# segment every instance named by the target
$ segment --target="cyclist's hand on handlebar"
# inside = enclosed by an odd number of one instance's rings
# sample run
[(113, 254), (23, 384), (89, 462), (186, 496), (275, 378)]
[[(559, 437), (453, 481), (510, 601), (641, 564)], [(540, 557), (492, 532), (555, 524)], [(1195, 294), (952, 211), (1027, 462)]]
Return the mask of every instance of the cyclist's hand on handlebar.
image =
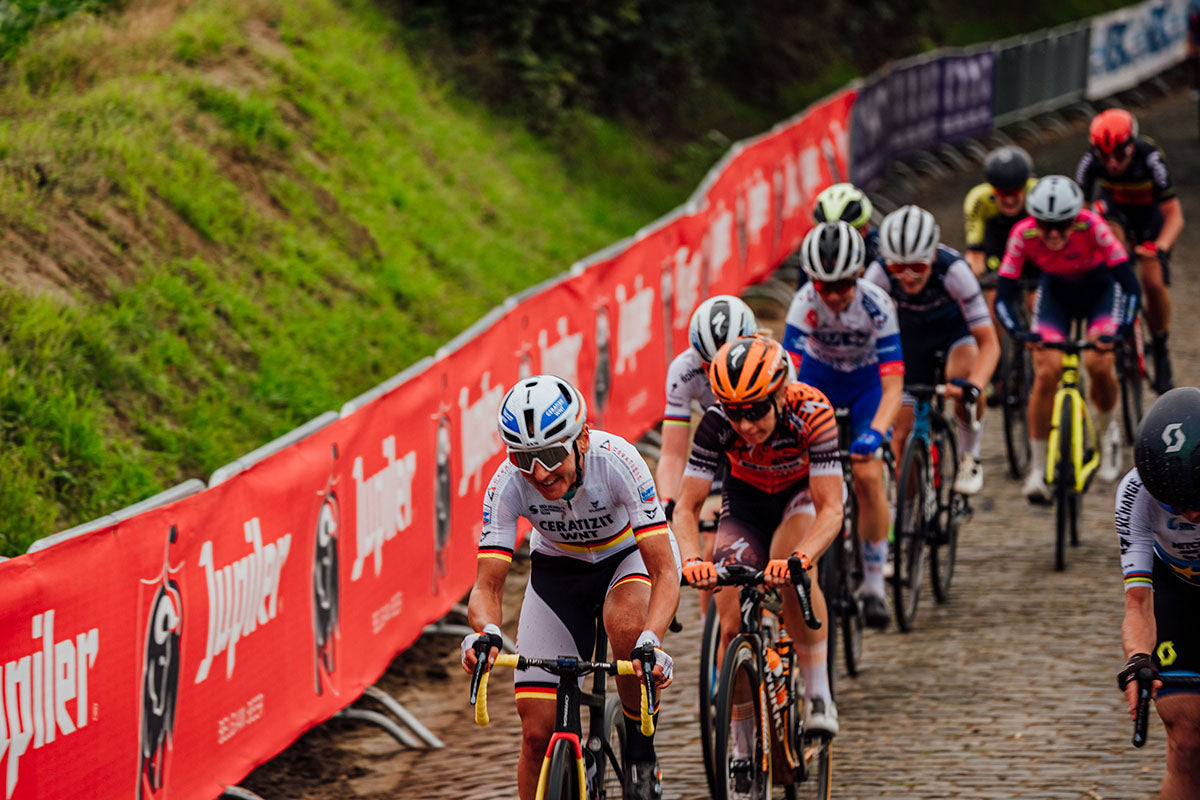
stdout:
[[(764, 571), (767, 586), (778, 587), (789, 585), (793, 582), (789, 567), (789, 557), (782, 558), (770, 559)], [(805, 570), (811, 568), (811, 563), (807, 555), (795, 551), (791, 556), (800, 558)]]
[(980, 395), (980, 388), (966, 378), (952, 378), (947, 382), (946, 393), (946, 397), (959, 398), (968, 404), (977, 402)]
[(884, 435), (872, 428), (868, 428), (851, 443), (849, 451), (854, 460), (865, 460), (871, 458), (884, 442)]
[(1151, 697), (1155, 697), (1162, 683), (1158, 678), (1158, 672), (1150, 655), (1146, 653), (1136, 653), (1129, 658), (1117, 677), (1118, 686), (1123, 689), (1126, 697), (1131, 721), (1136, 719), (1139, 686), (1136, 675), (1139, 670), (1145, 668), (1149, 669), (1155, 678), (1152, 688)]
[(699, 589), (709, 589), (715, 587), (717, 577), (714, 562), (702, 560), (698, 557), (692, 557), (683, 565), (682, 574), (689, 584)]
[(673, 676), (673, 660), (662, 648), (657, 636), (651, 630), (644, 630), (640, 636), (637, 645), (629, 656), (638, 680), (644, 680), (642, 657), (642, 651), (645, 645), (649, 644), (653, 647), (654, 663), (651, 673), (654, 678), (655, 684), (658, 690), (667, 688), (672, 682)]
[(463, 669), (471, 674), (484, 647), (488, 645), (487, 656), (488, 669), (492, 666), (503, 644), (500, 628), (492, 622), (484, 626), (483, 633), (472, 633), (463, 638), (461, 645)]
[(1108, 352), (1113, 350), (1117, 337), (1113, 335), (1100, 335), (1095, 341), (1096, 349), (1101, 352)]

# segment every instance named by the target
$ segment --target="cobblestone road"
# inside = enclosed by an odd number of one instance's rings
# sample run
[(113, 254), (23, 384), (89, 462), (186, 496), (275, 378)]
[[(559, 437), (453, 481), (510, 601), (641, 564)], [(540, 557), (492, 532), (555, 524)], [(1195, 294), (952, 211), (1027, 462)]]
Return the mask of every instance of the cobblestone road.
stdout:
[[(1000, 418), (993, 414), (985, 431), (986, 488), (962, 537), (951, 603), (937, 607), (926, 587), (915, 632), (867, 634), (864, 671), (856, 681), (840, 676), (837, 695), (843, 730), (837, 740), (834, 795), (841, 798), (1119, 798), (1156, 796), (1163, 765), (1164, 735), (1155, 716), (1147, 748), (1135, 751), (1114, 674), (1122, 659), (1119, 643), (1122, 590), (1112, 518), (1112, 485), (1095, 484), (1085, 499), (1080, 546), (1068, 551), (1068, 571), (1057, 574), (1052, 568), (1053, 516), (1026, 505), (1003, 472)], [(496, 681), (490, 699), (493, 724), (484, 730), (474, 727), (466, 701), (467, 680), (457, 667), (457, 643), (438, 639), (423, 656), (436, 662), (419, 668), (412, 652), (402, 657), (383, 680), (447, 742), (445, 750), (398, 752), (390, 738), (336, 721), (317, 729), (245, 782), (266, 798), (515, 798), (515, 760), (520, 737), (508, 674)], [(699, 630), (694, 592), (685, 589), (679, 616), (687, 628), (666, 640), (681, 676), (665, 698), (659, 751), (668, 798), (707, 798), (699, 752), (695, 683)], [(1143, 129), (1164, 145), (1186, 209), (1198, 209), (1194, 105), (1182, 94), (1140, 113)], [(1200, 284), (1190, 278), (1189, 253), (1196, 253), (1200, 227), (1193, 221), (1175, 260), (1175, 351), (1177, 383), (1195, 385), (1200, 353), (1200, 322), (1183, 310), (1196, 306)], [(958, 176), (922, 193), (920, 198), (942, 221), (947, 242), (960, 240), (961, 199), (975, 176)], [(1085, 138), (1081, 131), (1069, 139), (1034, 151), (1040, 172), (1072, 172)], [(310, 789), (297, 791), (296, 772), (311, 776)], [(518, 586), (505, 609), (514, 620)]]

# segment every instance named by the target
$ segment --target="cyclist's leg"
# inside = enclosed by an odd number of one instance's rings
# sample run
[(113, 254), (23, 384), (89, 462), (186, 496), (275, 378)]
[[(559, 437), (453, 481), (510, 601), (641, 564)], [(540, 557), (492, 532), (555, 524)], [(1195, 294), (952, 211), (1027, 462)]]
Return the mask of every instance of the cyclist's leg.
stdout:
[[(520, 654), (532, 657), (554, 657), (565, 654), (587, 659), (594, 648), (595, 610), (602, 602), (615, 565), (594, 565), (566, 557), (548, 557), (535, 552), (518, 623), (518, 647)], [(518, 767), (518, 787), (521, 800), (533, 800), (541, 766), (555, 722), (555, 702), (557, 678), (539, 669), (514, 670), (516, 706), (522, 723), (522, 744)]]
[[(1136, 254), (1139, 278), (1143, 293), (1143, 303), (1146, 318), (1151, 334), (1151, 352), (1154, 363), (1154, 390), (1160, 394), (1173, 387), (1172, 369), (1167, 344), (1171, 313), (1169, 290), (1170, 277), (1168, 268), (1156, 252), (1147, 254)], [(1155, 205), (1137, 219), (1131, 239), (1135, 237), (1138, 243), (1155, 241), (1161, 232), (1164, 220), (1161, 210)]]
[[(1179, 580), (1162, 560), (1155, 558), (1153, 567), (1154, 609), (1156, 633), (1155, 660), (1162, 673), (1194, 674), (1200, 671), (1200, 629), (1194, 623), (1194, 610), (1200, 602), (1200, 589)], [(1200, 798), (1200, 692), (1171, 689), (1161, 689), (1155, 701), (1156, 709), (1166, 728), (1167, 738), (1167, 768), (1162, 787), (1161, 798)]]
[[(1032, 387), (1028, 400), (1028, 424), (1031, 450), (1030, 469), (1022, 491), (1026, 498), (1048, 500), (1049, 494), (1045, 484), (1046, 461), (1053, 403), (1061, 368), (1061, 355), (1055, 351), (1035, 349), (1033, 355), (1034, 374)], [(1064, 341), (1069, 331), (1070, 312), (1061, 308), (1054, 300), (1044, 278), (1035, 295), (1033, 329), (1048, 341)]]
[(1167, 741), (1166, 773), (1162, 784), (1160, 797), (1175, 800), (1200, 797), (1200, 693), (1179, 693), (1164, 697), (1156, 701), (1156, 707), (1166, 729)]

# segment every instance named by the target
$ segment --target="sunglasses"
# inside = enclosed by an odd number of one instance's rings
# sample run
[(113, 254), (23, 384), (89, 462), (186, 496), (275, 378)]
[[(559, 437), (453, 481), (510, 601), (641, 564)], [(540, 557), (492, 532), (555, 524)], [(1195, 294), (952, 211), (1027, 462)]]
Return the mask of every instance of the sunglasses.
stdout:
[(1134, 146), (1132, 142), (1129, 142), (1124, 145), (1115, 149), (1109, 153), (1093, 146), (1093, 152), (1100, 160), (1108, 162), (1119, 161), (1127, 157), (1132, 153)]
[(926, 263), (901, 263), (895, 264), (891, 263), (887, 263), (886, 268), (888, 272), (894, 275), (900, 275), (908, 273), (918, 276), (925, 274), (930, 268), (930, 264)]
[(756, 421), (764, 417), (774, 405), (771, 399), (754, 402), (738, 404), (721, 403), (727, 417), (732, 421)]
[(1009, 199), (1018, 197), (1025, 191), (1024, 187), (1021, 187), (1013, 189), (1002, 189), (992, 185), (993, 193), (999, 198)]
[(1039, 220), (1035, 220), (1037, 227), (1044, 233), (1056, 232), (1062, 234), (1066, 233), (1075, 225), (1075, 219), (1069, 220), (1053, 221)]
[(540, 464), (548, 471), (552, 471), (558, 468), (567, 458), (571, 452), (572, 443), (557, 443), (533, 450), (518, 450), (508, 449), (508, 457), (511, 463), (524, 473), (528, 474), (533, 472), (535, 464)]
[(815, 291), (822, 294), (840, 294), (849, 290), (854, 287), (857, 279), (851, 278), (834, 281), (826, 281), (814, 280), (812, 281)]

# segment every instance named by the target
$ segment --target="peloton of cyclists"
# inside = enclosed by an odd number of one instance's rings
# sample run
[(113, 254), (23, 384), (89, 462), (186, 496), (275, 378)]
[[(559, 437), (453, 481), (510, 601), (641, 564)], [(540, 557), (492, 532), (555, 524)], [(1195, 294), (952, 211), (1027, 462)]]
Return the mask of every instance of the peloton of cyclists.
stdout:
[[(1200, 390), (1188, 386), (1168, 391), (1153, 404), (1139, 427), (1134, 450), (1135, 468), (1126, 475), (1117, 489), (1115, 520), (1125, 584), (1125, 613), (1121, 628), (1122, 647), (1128, 661), (1117, 676), (1133, 718), (1137, 702), (1137, 683), (1132, 679), (1143, 666), (1157, 674), (1200, 676), (1200, 600)], [(1157, 680), (1154, 685), (1156, 707), (1168, 733), (1166, 772), (1159, 797), (1175, 800), (1200, 797), (1200, 692), (1175, 689), (1164, 690)]]
[[(463, 666), (470, 672), (476, 660), (473, 645), (480, 636), (493, 636), (489, 664), (498, 653), (503, 591), (517, 539), (517, 517), (525, 517), (533, 529), (531, 571), (520, 614), (517, 642), (521, 655), (590, 658), (594, 647), (596, 609), (602, 609), (603, 621), (614, 653), (631, 653), (640, 675), (641, 664), (635, 649), (648, 642), (658, 649), (653, 673), (661, 689), (670, 684), (673, 664), (659, 644), (678, 606), (680, 573), (676, 545), (663, 515), (649, 469), (636, 449), (621, 437), (587, 427), (587, 406), (580, 392), (562, 378), (540, 374), (517, 382), (504, 397), (498, 413), (498, 431), (509, 455), (493, 475), (486, 490), (475, 583), (469, 599), (468, 618), (475, 632), (462, 641)], [(534, 800), (542, 758), (554, 728), (556, 679), (538, 668), (515, 672), (515, 698), (522, 725), (522, 745), (518, 763), (518, 787), (521, 800)], [(638, 677), (617, 677), (617, 688), (625, 709), (627, 798), (661, 797), (661, 787), (652, 738), (640, 733)]]
[[(764, 570), (772, 587), (790, 584), (787, 557), (798, 553), (809, 565), (815, 564), (841, 527), (843, 482), (833, 408), (823, 393), (810, 385), (789, 381), (788, 358), (782, 346), (773, 339), (757, 336), (737, 339), (719, 349), (708, 372), (712, 390), (719, 402), (707, 410), (698, 426), (674, 514), (685, 578), (697, 588), (713, 588), (716, 576), (714, 564), (740, 564)], [(812, 631), (804, 624), (796, 595), (783, 592), (783, 621), (794, 643), (805, 684), (803, 716), (806, 729), (838, 733), (837, 711), (832, 699), (826, 666), (828, 625)], [(730, 467), (723, 486), (721, 514), (712, 562), (702, 557), (698, 537), (698, 514), (724, 454)], [(723, 652), (740, 627), (738, 593), (727, 591), (715, 594), (721, 634), (719, 652)], [(749, 698), (733, 708), (733, 718), (744, 723), (734, 738), (734, 760), (750, 759), (754, 706)], [(812, 607), (818, 619), (827, 620), (825, 599), (817, 580), (811, 582)]]
[(1154, 390), (1160, 394), (1170, 389), (1173, 384), (1167, 341), (1171, 310), (1168, 288), (1170, 282), (1169, 255), (1185, 225), (1181, 205), (1176, 194), (1162, 153), (1152, 140), (1138, 137), (1136, 120), (1127, 110), (1113, 108), (1100, 113), (1092, 120), (1089, 131), (1090, 149), (1078, 162), (1076, 180), (1088, 200), (1096, 199), (1095, 209), (1108, 221), (1126, 249), (1137, 259), (1147, 321), (1152, 335), (1152, 352), (1154, 363)]
[[(1126, 252), (1101, 216), (1084, 207), (1084, 196), (1078, 184), (1063, 175), (1043, 176), (1028, 193), (1026, 206), (1031, 215), (1014, 226), (999, 272), (996, 313), (1011, 336), (1029, 340), (1034, 348), (1034, 380), (1027, 410), (1031, 444), (1031, 466), (1021, 492), (1032, 502), (1049, 502), (1050, 494), (1046, 479), (1046, 460), (1052, 406), (1061, 367), (1060, 353), (1036, 347), (1039, 341), (1063, 341), (1069, 336), (1073, 319), (1087, 320), (1087, 338), (1103, 348), (1085, 352), (1083, 362), (1090, 378), (1090, 395), (1096, 410), (1101, 452), (1100, 477), (1111, 482), (1119, 476), (1120, 432), (1112, 413), (1118, 397), (1111, 338), (1125, 334), (1133, 323), (1140, 292)], [(1016, 313), (1017, 280), (1027, 259), (1043, 270), (1035, 300), (1032, 333), (1025, 331)]]
[[(940, 229), (930, 211), (908, 204), (885, 216), (879, 230), (880, 257), (866, 271), (866, 279), (888, 291), (896, 305), (905, 367), (904, 382), (931, 385), (945, 380), (947, 397), (959, 399), (957, 412), (961, 459), (954, 490), (967, 495), (976, 494), (982, 487), (983, 478), (980, 457), (981, 428), (968, 423), (966, 405), (975, 404), (997, 365), (1000, 353), (999, 342), (978, 281), (960, 253), (940, 243)], [(901, 451), (913, 421), (910, 397), (906, 397), (906, 405), (897, 418), (893, 447)], [(935, 353), (944, 353), (944, 376), (934, 374)], [(976, 403), (976, 413), (981, 418), (985, 407)]]
[(865, 262), (864, 241), (856, 229), (844, 221), (820, 223), (807, 234), (801, 246), (802, 267), (811, 280), (794, 295), (787, 314), (784, 346), (796, 362), (799, 381), (820, 388), (836, 408), (847, 408), (851, 416), (851, 453), (854, 489), (859, 502), (859, 533), (863, 541), (864, 580), (863, 594), (865, 622), (873, 628), (886, 628), (891, 616), (885, 596), (883, 569), (888, 559), (888, 532), (890, 516), (879, 455), (901, 405), (904, 365), (895, 305), (884, 289), (859, 277)]

